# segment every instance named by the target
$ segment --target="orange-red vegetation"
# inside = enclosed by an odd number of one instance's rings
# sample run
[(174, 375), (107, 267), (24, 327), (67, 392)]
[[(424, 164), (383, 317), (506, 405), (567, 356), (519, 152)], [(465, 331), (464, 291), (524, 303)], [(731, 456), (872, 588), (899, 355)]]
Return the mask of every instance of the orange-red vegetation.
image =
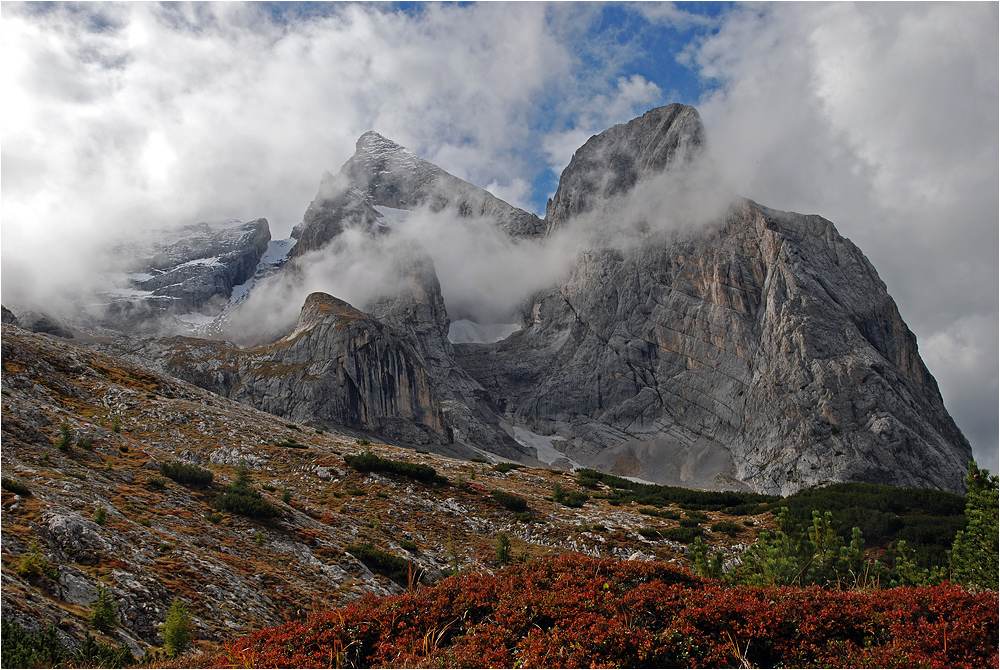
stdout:
[(207, 664), (213, 667), (779, 667), (997, 667), (997, 592), (974, 593), (955, 586), (867, 591), (833, 591), (816, 588), (771, 588), (725, 587), (666, 564), (595, 559), (577, 554), (530, 561), (495, 573), (471, 573), (450, 578), (433, 587), (381, 599), (370, 596), (338, 609), (230, 641)]

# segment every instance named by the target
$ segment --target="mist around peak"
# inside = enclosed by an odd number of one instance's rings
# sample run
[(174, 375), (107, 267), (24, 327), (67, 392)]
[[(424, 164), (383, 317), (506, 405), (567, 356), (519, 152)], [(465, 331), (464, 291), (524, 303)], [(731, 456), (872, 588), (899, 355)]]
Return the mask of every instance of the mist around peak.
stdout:
[(626, 249), (653, 242), (665, 235), (690, 234), (719, 221), (738, 197), (718, 178), (718, 172), (707, 160), (698, 159), (679, 170), (668, 170), (639, 181), (631, 190), (595, 202), (592, 209), (569, 220), (542, 238), (514, 238), (498, 228), (495, 221), (485, 216), (462, 216), (451, 206), (435, 212), (429, 204), (410, 211), (378, 206), (380, 230), (388, 231), (375, 236), (361, 228), (346, 228), (324, 247), (298, 257), (294, 270), (276, 275), (256, 286), (242, 303), (228, 314), (227, 337), (237, 339), (290, 330), (307, 295), (317, 291), (328, 293), (362, 309), (375, 299), (409, 292), (408, 269), (417, 257), (426, 256), (432, 261), (450, 319), (485, 324), (515, 323), (521, 304), (534, 293), (557, 284), (585, 252), (596, 249)]

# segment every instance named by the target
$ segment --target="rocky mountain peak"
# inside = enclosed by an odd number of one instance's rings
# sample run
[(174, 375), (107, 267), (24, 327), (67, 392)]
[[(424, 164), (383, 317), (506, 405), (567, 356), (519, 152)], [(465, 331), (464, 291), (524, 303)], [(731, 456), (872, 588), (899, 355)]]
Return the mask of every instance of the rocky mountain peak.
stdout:
[(546, 208), (547, 233), (564, 224), (569, 218), (589, 211), (600, 201), (626, 193), (640, 181), (665, 170), (681, 168), (694, 162), (701, 153), (704, 142), (704, 127), (696, 108), (679, 104), (672, 105), (656, 108), (629, 122), (617, 125), (591, 138), (576, 152), (561, 176), (558, 189)]
[(304, 303), (294, 329), (285, 339), (292, 339), (304, 331), (328, 324), (335, 324), (346, 319), (363, 318), (368, 316), (348, 303), (323, 292), (314, 292), (307, 297)]
[(356, 155), (384, 155), (402, 152), (411, 153), (404, 147), (373, 130), (369, 130), (361, 135), (356, 144)]

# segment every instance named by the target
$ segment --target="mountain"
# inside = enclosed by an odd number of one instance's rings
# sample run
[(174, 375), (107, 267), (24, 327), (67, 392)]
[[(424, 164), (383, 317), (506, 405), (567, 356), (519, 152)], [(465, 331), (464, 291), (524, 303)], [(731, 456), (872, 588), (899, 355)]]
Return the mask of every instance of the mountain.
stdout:
[[(788, 494), (805, 487), (848, 480), (960, 491), (971, 447), (948, 414), (935, 381), (920, 359), (916, 343), (876, 271), (858, 248), (820, 216), (781, 212), (720, 190), (703, 151), (707, 139), (696, 109), (672, 104), (594, 136), (573, 155), (542, 220), (466, 183), (373, 131), (362, 135), (352, 156), (335, 176), (326, 173), (291, 242), (281, 247), (290, 260), (266, 264), (266, 223), (245, 224), (239, 277), (215, 282), (216, 292), (206, 295), (207, 277), (172, 283), (170, 300), (203, 305), (255, 296), (253, 278), (269, 272), (305, 302), (297, 324), (239, 344), (217, 340), (104, 337), (87, 345), (129, 359), (265, 411), (327, 430), (359, 431), (395, 444), (471, 459), (489, 453), (535, 465), (587, 467), (664, 484)], [(570, 257), (565, 269), (529, 290), (503, 324), (464, 323), (455, 333), (500, 332), (508, 335), (498, 342), (451, 342), (451, 316), (431, 250), (403, 234), (410, 212), (447, 237), (484, 223), (513, 249), (548, 249)], [(312, 272), (351, 260), (349, 240), (368, 239), (371, 256), (390, 269), (391, 279), (366, 287), (365, 298), (352, 306), (334, 295), (303, 292)], [(175, 252), (159, 283), (184, 278), (188, 268), (217, 267), (194, 243), (191, 258)], [(183, 249), (187, 243), (177, 239), (164, 249)]]

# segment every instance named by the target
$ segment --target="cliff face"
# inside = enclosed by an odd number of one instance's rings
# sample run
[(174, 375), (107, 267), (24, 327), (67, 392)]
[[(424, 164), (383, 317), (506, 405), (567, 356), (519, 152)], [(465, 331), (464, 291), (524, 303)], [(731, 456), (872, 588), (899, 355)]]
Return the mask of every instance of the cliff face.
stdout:
[(642, 116), (627, 123), (618, 125), (590, 138), (575, 154), (561, 176), (557, 191), (547, 204), (545, 221), (547, 234), (560, 227), (573, 217), (589, 212), (599, 203), (626, 193), (642, 180), (656, 175), (667, 169), (685, 170), (701, 155), (704, 142), (704, 131), (698, 112), (690, 106), (673, 104), (651, 110)]
[(262, 257), (268, 248), (270, 233), (267, 220), (262, 218), (250, 222), (230, 221), (215, 223), (201, 223), (159, 233), (162, 239), (146, 240), (119, 250), (120, 254), (134, 256), (131, 271), (121, 277), (121, 285), (109, 289), (107, 310), (104, 319), (105, 325), (128, 332), (156, 327), (156, 320), (166, 316), (198, 312), (216, 315), (229, 300), (235, 287), (245, 282), (253, 276)]
[(809, 485), (853, 480), (961, 490), (963, 465), (971, 458), (971, 448), (944, 409), (937, 386), (918, 357), (915, 341), (867, 258), (824, 219), (776, 212), (746, 201), (710, 230), (661, 237), (632, 248), (596, 250), (581, 256), (565, 282), (536, 296), (522, 311), (525, 329), (497, 345), (455, 345), (460, 364), (501, 401), (515, 418), (541, 434), (562, 436), (559, 448), (573, 459), (618, 473), (691, 486), (746, 486), (759, 491), (789, 493)]
[(137, 343), (130, 352), (123, 342), (101, 346), (109, 352), (128, 354), (144, 362), (156, 361), (161, 370), (214, 392), (278, 416), (327, 427), (346, 427), (375, 433), (410, 444), (449, 443), (450, 437), (443, 421), (440, 398), (433, 388), (423, 359), (404, 335), (344, 302), (320, 292), (309, 295), (293, 332), (271, 345), (243, 348), (224, 342), (181, 337)]

